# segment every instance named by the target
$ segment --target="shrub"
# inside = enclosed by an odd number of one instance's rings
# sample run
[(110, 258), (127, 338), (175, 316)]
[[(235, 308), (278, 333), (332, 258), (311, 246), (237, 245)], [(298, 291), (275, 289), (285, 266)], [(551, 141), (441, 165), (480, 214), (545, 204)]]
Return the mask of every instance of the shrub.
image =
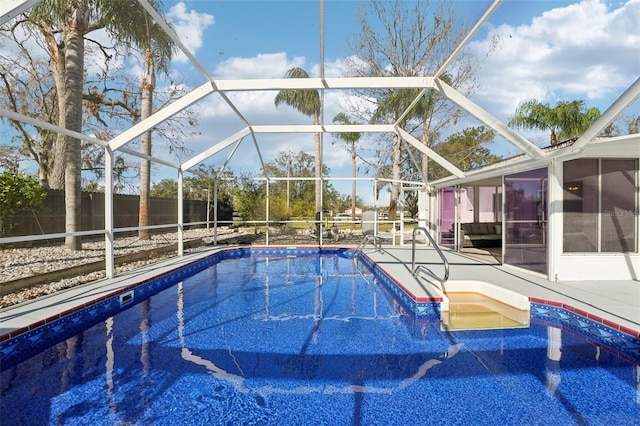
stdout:
[(44, 199), (46, 198), (46, 192), (34, 176), (26, 174), (5, 171), (0, 176), (0, 236), (4, 236), (13, 225), (15, 215), (18, 211), (28, 209), (38, 209), (42, 208)]

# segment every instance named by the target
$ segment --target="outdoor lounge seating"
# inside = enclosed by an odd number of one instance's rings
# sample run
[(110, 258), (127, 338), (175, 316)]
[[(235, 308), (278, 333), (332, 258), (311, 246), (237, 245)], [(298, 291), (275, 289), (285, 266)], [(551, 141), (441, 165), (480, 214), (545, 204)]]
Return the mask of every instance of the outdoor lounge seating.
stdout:
[(384, 240), (391, 240), (391, 236), (386, 233), (379, 233), (377, 229), (376, 212), (371, 210), (363, 212), (362, 219), (362, 231), (363, 239), (358, 248), (359, 249), (365, 246), (369, 242), (373, 243), (377, 251), (381, 251), (381, 245)]
[(461, 223), (461, 236), (463, 240), (463, 247), (500, 247), (502, 240), (502, 223), (498, 222), (481, 222), (483, 223), (474, 222), (472, 223)]

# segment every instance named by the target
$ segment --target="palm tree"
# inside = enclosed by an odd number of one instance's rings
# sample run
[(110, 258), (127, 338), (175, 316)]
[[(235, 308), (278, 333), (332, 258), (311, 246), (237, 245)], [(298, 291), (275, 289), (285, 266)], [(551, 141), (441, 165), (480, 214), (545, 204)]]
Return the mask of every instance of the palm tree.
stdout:
[[(419, 118), (422, 129), (421, 141), (426, 147), (431, 147), (431, 135), (434, 131), (432, 122), (437, 113), (441, 116), (449, 110), (444, 97), (435, 90), (430, 90), (425, 93), (405, 116), (397, 123), (400, 127), (405, 128)], [(410, 105), (420, 93), (420, 89), (402, 89), (389, 91), (385, 98), (379, 100), (378, 106), (372, 118), (373, 122), (390, 117), (394, 123)], [(392, 173), (393, 179), (390, 197), (389, 214), (389, 220), (395, 220), (397, 211), (397, 199), (399, 191), (399, 181), (401, 177), (401, 140), (398, 134), (393, 136)], [(421, 155), (421, 171), (424, 181), (428, 181), (428, 157), (425, 153)], [(446, 124), (457, 121), (458, 111), (445, 117), (440, 117), (437, 127), (442, 127)], [(447, 72), (439, 78), (448, 84), (452, 83), (453, 78)]]
[[(84, 45), (85, 36), (95, 30), (106, 28), (111, 31), (117, 29), (120, 15), (112, 12), (126, 2), (128, 5), (132, 1), (92, 0), (50, 0), (40, 2), (31, 9), (29, 20), (43, 35), (51, 60), (58, 99), (59, 118), (58, 126), (81, 133), (83, 121)], [(81, 193), (81, 141), (73, 137), (59, 134), (56, 141), (56, 160), (53, 173), (54, 185), (64, 182), (65, 196), (65, 231), (70, 234), (81, 230), (81, 211), (80, 207)], [(64, 245), (71, 250), (81, 250), (81, 238), (77, 236), (66, 236)]]
[(558, 139), (565, 140), (578, 137), (587, 130), (596, 119), (600, 116), (600, 112), (598, 108), (586, 109), (584, 101), (578, 100), (570, 102), (558, 101), (555, 107), (551, 107), (547, 104), (543, 104), (536, 100), (532, 99), (519, 104), (513, 117), (508, 124), (517, 128), (533, 130), (549, 130), (550, 134), (550, 141), (551, 145), (557, 145)]
[[(168, 75), (168, 68), (176, 45), (162, 27), (139, 5), (128, 10), (126, 15), (129, 19), (123, 20), (118, 38), (125, 43), (134, 45), (140, 50), (143, 58), (143, 64), (141, 80), (141, 104), (140, 119), (144, 120), (153, 114), (153, 96), (156, 85), (156, 70)], [(140, 182), (139, 227), (149, 226), (150, 184), (151, 167), (149, 159), (141, 158), (140, 163)], [(152, 131), (148, 131), (141, 135), (141, 153), (151, 157), (152, 151)], [(140, 229), (138, 233), (139, 239), (146, 240), (150, 238), (149, 229)], [(150, 0), (150, 4), (159, 14), (162, 10), (162, 4), (156, 0)]]
[[(100, 9), (97, 1), (93, 8), (89, 0), (69, 1), (42, 1), (32, 9), (30, 17), (44, 35), (54, 67), (55, 82), (57, 87), (59, 111), (59, 125), (66, 129), (81, 132), (83, 108), (82, 99), (84, 76), (84, 38), (86, 34), (103, 25), (98, 24), (97, 16), (93, 13)], [(77, 139), (69, 136), (59, 135), (57, 139), (57, 155), (61, 160), (57, 164), (64, 164), (65, 212), (65, 229), (67, 233), (80, 231), (81, 167), (81, 142)], [(64, 241), (67, 248), (75, 250), (81, 249), (81, 238), (76, 236), (67, 236)], [(58, 167), (58, 180), (60, 180), (61, 167)], [(61, 35), (55, 33), (60, 29)]]
[[(441, 104), (447, 100), (437, 90), (430, 90), (423, 95), (410, 112), (409, 116), (420, 118), (422, 127), (421, 142), (430, 149), (432, 140), (431, 135), (432, 122), (436, 113), (440, 108)], [(421, 161), (421, 171), (425, 184), (429, 178), (429, 168), (428, 164), (429, 158), (426, 154), (422, 154)], [(447, 73), (443, 73), (439, 78), (447, 84), (451, 85), (453, 80), (451, 75)], [(459, 110), (456, 110), (449, 119), (444, 121), (448, 123), (452, 120), (454, 125), (456, 124)]]
[[(129, 24), (130, 13), (141, 6), (134, 0), (47, 0), (39, 3), (30, 10), (30, 21), (44, 36), (51, 60), (58, 97), (59, 120), (58, 126), (81, 133), (83, 121), (84, 48), (84, 42), (86, 35), (96, 30), (105, 29), (112, 34), (124, 34), (132, 28)], [(81, 192), (81, 142), (77, 139), (69, 136), (59, 135), (56, 142), (56, 154), (58, 164), (64, 164), (65, 212), (65, 229), (67, 233), (77, 232), (81, 230), (81, 212), (80, 208)], [(66, 236), (65, 245), (68, 249), (78, 250), (82, 249), (80, 236)], [(60, 180), (61, 168), (54, 166), (53, 178)]]
[[(337, 137), (341, 139), (346, 143), (351, 154), (352, 166), (352, 185), (351, 189), (352, 207), (352, 215), (351, 219), (355, 222), (356, 198), (356, 157), (357, 157), (356, 144), (362, 135), (357, 132), (345, 132), (343, 133), (338, 133)], [(348, 125), (353, 124), (345, 113), (339, 113), (333, 118), (333, 122)]]
[[(407, 115), (397, 123), (399, 117), (410, 104), (417, 94), (416, 89), (403, 89), (399, 90), (390, 90), (385, 97), (380, 100), (371, 120), (373, 122), (377, 122), (384, 119), (390, 117), (393, 122), (398, 124), (400, 127), (405, 128), (409, 118)], [(394, 221), (396, 217), (397, 206), (399, 190), (399, 181), (401, 177), (401, 146), (402, 140), (399, 134), (394, 133), (392, 137), (393, 138), (392, 159), (392, 180), (388, 214), (389, 220)]]
[[(313, 125), (319, 124), (320, 108), (321, 108), (319, 92), (316, 90), (296, 90), (286, 89), (280, 91), (276, 96), (274, 102), (276, 107), (285, 104), (290, 106), (307, 116), (313, 117)], [(315, 137), (315, 196), (316, 212), (322, 211), (322, 188), (321, 183), (322, 171), (322, 167), (320, 143), (320, 134), (316, 132)], [(288, 70), (285, 74), (285, 78), (309, 78), (308, 72), (299, 67)]]

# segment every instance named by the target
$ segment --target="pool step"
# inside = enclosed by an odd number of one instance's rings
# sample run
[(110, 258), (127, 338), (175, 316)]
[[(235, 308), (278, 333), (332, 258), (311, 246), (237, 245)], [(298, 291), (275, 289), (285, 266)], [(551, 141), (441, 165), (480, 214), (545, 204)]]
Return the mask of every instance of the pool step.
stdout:
[(447, 292), (449, 310), (441, 313), (441, 329), (450, 331), (461, 330), (480, 330), (514, 328), (525, 328), (529, 326), (530, 318), (530, 313), (528, 309), (522, 309), (510, 305), (483, 294), (472, 292)]

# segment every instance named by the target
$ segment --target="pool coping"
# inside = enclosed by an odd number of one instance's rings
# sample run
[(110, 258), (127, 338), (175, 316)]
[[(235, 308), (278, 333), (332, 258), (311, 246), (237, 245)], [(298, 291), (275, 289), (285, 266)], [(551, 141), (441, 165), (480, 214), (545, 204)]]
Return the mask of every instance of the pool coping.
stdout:
[[(0, 342), (12, 339), (23, 334), (88, 308), (106, 300), (130, 291), (152, 280), (157, 280), (181, 270), (187, 270), (197, 265), (202, 260), (221, 252), (248, 250), (254, 251), (265, 250), (285, 253), (291, 249), (312, 251), (323, 250), (355, 250), (352, 246), (312, 246), (298, 245), (296, 246), (222, 246), (206, 248), (185, 255), (132, 271), (121, 274), (114, 278), (101, 280), (79, 286), (6, 308), (0, 310)], [(366, 248), (361, 254), (389, 277), (414, 303), (437, 303), (443, 301), (438, 293), (412, 274), (409, 265), (412, 263), (402, 259), (406, 252), (386, 248), (381, 251)], [(629, 325), (607, 317), (601, 313), (590, 312), (588, 305), (562, 300), (564, 296), (550, 292), (539, 292), (543, 297), (526, 294), (531, 302), (563, 309), (634, 338), (640, 339), (640, 327), (633, 328), (634, 321), (629, 320)], [(433, 264), (425, 260), (427, 252), (422, 251), (421, 256), (422, 263)], [(470, 261), (470, 265), (477, 266), (477, 261)], [(522, 282), (531, 281), (529, 277)]]

